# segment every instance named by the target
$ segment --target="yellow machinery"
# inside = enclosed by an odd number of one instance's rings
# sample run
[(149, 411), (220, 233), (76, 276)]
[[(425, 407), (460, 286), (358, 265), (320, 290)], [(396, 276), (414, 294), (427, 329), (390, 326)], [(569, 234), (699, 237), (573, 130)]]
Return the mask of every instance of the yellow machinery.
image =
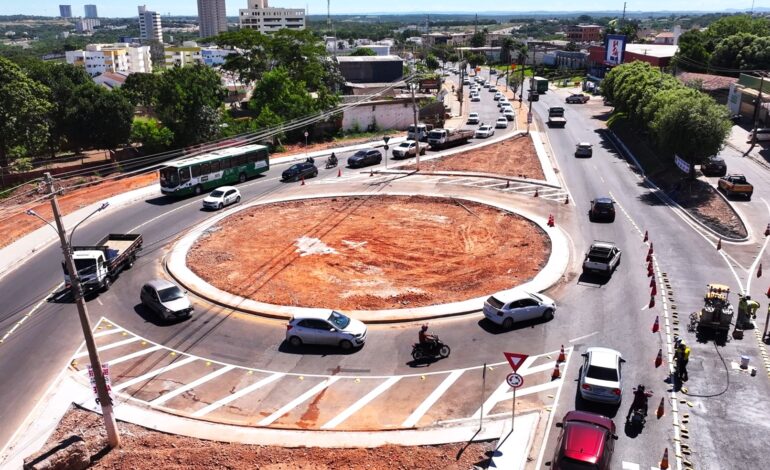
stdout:
[(711, 333), (720, 336), (727, 335), (734, 315), (734, 310), (729, 301), (730, 288), (725, 285), (711, 283), (707, 285), (707, 289), (704, 298), (704, 306), (699, 313), (694, 313), (693, 323), (698, 334), (706, 334)]

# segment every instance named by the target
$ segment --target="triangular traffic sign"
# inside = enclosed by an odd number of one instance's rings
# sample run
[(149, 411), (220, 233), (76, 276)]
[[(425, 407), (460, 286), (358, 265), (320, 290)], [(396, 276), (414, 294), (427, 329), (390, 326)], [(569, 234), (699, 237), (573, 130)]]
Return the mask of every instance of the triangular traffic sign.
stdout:
[(504, 356), (509, 363), (515, 373), (523, 363), (529, 356), (524, 354), (504, 352)]

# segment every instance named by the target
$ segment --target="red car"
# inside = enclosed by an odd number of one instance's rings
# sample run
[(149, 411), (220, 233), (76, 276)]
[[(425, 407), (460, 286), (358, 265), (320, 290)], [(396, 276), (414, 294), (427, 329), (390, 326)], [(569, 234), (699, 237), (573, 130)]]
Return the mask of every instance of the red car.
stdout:
[(615, 432), (615, 425), (610, 418), (595, 413), (579, 411), (570, 411), (561, 422), (555, 425), (561, 429), (551, 466), (552, 470), (592, 469), (597, 470), (610, 470), (614, 444), (618, 437)]

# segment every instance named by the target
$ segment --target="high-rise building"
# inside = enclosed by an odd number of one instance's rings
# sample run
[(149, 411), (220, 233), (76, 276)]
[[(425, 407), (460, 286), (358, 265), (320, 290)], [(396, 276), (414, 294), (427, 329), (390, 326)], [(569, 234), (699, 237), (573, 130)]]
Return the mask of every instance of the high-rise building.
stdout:
[(160, 14), (156, 12), (147, 10), (145, 5), (143, 5), (138, 7), (139, 19), (140, 39), (151, 41), (163, 42), (161, 19)]
[(305, 28), (305, 9), (276, 8), (268, 6), (268, 0), (249, 0), (247, 9), (239, 9), (239, 22), (241, 28), (248, 28), (257, 30), (263, 33), (271, 33), (284, 28), (300, 30)]
[(85, 18), (98, 18), (97, 10), (97, 6), (92, 4), (88, 4), (90, 5), (84, 5), (84, 8)]
[(100, 27), (100, 20), (96, 18), (79, 18), (75, 20), (75, 27), (77, 33), (93, 33), (96, 28)]
[(226, 7), (225, 0), (197, 0), (198, 6), (199, 28), (199, 35), (203, 38), (214, 36), (222, 32), (227, 32)]
[(60, 17), (65, 18), (71, 18), (72, 16), (72, 12), (71, 5), (59, 5), (60, 13)]

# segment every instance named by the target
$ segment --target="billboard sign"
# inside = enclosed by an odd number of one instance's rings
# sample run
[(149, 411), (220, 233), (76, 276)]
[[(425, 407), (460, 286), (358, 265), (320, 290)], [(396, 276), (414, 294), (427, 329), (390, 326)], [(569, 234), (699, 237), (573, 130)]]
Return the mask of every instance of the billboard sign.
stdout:
[(605, 64), (612, 66), (623, 64), (623, 59), (626, 42), (626, 35), (607, 35), (605, 54)]

